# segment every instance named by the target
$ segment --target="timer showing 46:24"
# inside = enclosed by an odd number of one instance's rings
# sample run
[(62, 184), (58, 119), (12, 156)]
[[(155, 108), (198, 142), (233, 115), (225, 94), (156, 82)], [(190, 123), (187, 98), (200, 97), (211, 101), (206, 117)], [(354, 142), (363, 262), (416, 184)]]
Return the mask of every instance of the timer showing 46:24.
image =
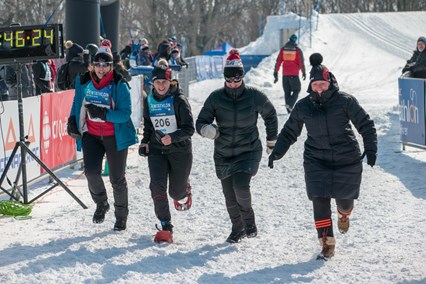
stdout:
[(50, 28), (51, 29), (38, 29), (24, 30), (4, 31), (0, 31), (0, 48), (15, 48), (34, 47), (38, 47), (44, 45), (50, 45), (54, 44), (54, 29)]

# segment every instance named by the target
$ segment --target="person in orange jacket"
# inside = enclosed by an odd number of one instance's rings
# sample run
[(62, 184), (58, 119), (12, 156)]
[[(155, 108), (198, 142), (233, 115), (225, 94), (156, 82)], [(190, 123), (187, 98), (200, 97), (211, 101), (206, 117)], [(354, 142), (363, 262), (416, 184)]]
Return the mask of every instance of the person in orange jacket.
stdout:
[(274, 73), (274, 83), (278, 83), (278, 73), (281, 66), (282, 66), (282, 82), (284, 91), (285, 99), (285, 106), (289, 114), (291, 112), (298, 98), (301, 88), (301, 83), (299, 77), (299, 71), (302, 70), (302, 77), (304, 81), (306, 78), (306, 74), (305, 70), (303, 52), (298, 46), (296, 42), (298, 37), (294, 34), (290, 36), (289, 40), (281, 49), (278, 55), (275, 66)]

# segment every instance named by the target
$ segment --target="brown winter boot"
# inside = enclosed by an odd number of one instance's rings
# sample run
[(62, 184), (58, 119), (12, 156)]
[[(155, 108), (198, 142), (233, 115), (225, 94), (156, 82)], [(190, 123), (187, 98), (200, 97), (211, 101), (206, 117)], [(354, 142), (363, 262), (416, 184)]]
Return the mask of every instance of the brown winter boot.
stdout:
[(338, 216), (338, 226), (339, 232), (343, 234), (347, 233), (348, 229), (349, 229), (350, 223), (349, 219), (350, 213), (348, 214), (341, 214), (339, 211)]
[(322, 250), (320, 254), (317, 257), (317, 259), (322, 259), (326, 261), (332, 257), (334, 256), (335, 248), (335, 237), (325, 236), (324, 237), (319, 239), (320, 245), (322, 246)]

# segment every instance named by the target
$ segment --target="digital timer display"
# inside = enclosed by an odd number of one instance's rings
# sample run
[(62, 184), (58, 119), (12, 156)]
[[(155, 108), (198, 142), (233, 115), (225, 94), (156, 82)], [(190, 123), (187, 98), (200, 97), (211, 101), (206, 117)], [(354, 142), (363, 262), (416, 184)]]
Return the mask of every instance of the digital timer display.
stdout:
[(0, 28), (0, 63), (29, 62), (36, 60), (58, 58), (63, 57), (64, 52), (63, 50), (62, 25), (56, 24), (50, 25), (26, 26), (14, 26), (12, 27)]

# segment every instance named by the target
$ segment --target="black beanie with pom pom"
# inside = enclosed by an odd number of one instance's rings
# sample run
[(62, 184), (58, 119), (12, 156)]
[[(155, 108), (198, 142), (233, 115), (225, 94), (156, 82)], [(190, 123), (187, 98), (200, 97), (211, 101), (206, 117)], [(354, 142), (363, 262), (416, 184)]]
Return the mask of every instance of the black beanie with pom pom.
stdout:
[(325, 66), (321, 64), (323, 60), (322, 54), (318, 53), (313, 53), (309, 58), (310, 63), (312, 66), (312, 68), (310, 72), (310, 82), (319, 81), (331, 81), (328, 68)]

